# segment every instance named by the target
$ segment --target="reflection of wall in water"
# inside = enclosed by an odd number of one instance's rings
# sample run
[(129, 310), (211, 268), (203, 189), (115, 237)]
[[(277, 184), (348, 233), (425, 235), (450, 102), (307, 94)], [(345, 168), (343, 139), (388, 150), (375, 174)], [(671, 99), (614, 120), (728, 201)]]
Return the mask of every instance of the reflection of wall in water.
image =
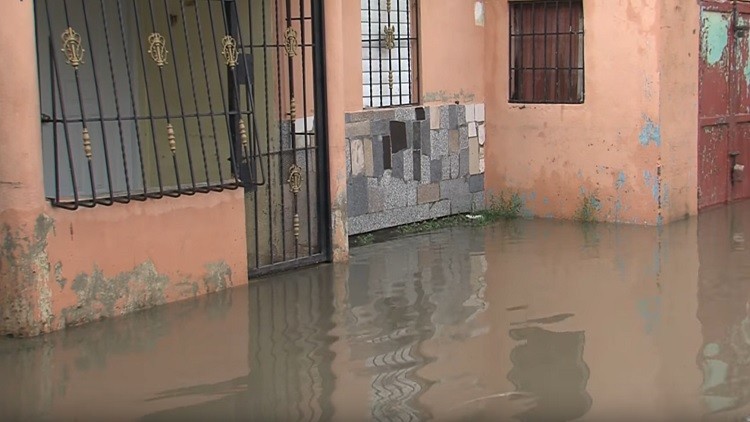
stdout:
[(507, 377), (515, 386), (517, 391), (533, 394), (537, 401), (534, 407), (516, 416), (521, 421), (545, 420), (552, 421), (566, 421), (575, 420), (586, 414), (592, 406), (592, 400), (586, 389), (589, 376), (589, 370), (583, 359), (585, 332), (555, 332), (537, 327), (512, 329), (509, 336), (520, 343), (511, 352), (513, 367)]
[[(402, 247), (397, 250), (389, 249), (387, 244), (373, 245), (355, 255), (351, 263), (348, 289), (350, 302), (348, 330), (353, 359), (363, 361), (371, 381), (371, 416), (377, 420), (421, 420), (431, 416), (420, 403), (422, 396), (433, 383), (416, 374), (433, 360), (422, 353), (425, 342), (439, 338), (443, 341), (450, 341), (454, 335), (461, 337), (467, 333), (452, 328), (464, 324), (488, 307), (484, 299), (484, 273), (486, 262), (480, 253), (483, 249), (483, 239), (478, 236), (453, 236), (449, 231), (432, 235), (402, 240)], [(368, 279), (367, 285), (360, 282)]]
[(703, 393), (704, 401), (710, 413), (726, 411), (750, 404), (750, 284), (746, 281), (750, 271), (750, 251), (744, 246), (744, 229), (750, 216), (748, 204), (738, 204), (732, 207), (710, 210), (699, 217), (699, 250), (700, 256), (699, 279), (699, 302), (697, 315), (702, 325), (703, 347), (698, 354), (698, 360), (704, 371)]

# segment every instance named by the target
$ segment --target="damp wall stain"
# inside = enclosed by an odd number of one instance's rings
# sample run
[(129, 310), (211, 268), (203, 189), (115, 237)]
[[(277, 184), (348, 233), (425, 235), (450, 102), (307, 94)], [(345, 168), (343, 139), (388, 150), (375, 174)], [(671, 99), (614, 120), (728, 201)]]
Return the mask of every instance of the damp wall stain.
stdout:
[(643, 115), (643, 119), (644, 121), (641, 132), (639, 136), (639, 141), (642, 146), (649, 146), (651, 143), (657, 146), (661, 146), (661, 131), (660, 126), (656, 123), (648, 116)]
[(51, 262), (48, 252), (49, 235), (55, 233), (55, 223), (51, 217), (40, 213), (32, 229), (21, 227), (12, 230), (7, 224), (0, 229), (0, 278), (4, 283), (0, 295), (0, 335), (27, 337), (104, 318), (112, 317), (204, 293), (213, 293), (233, 286), (232, 269), (226, 261), (206, 262), (202, 275), (183, 275), (178, 283), (175, 276), (159, 271), (158, 264), (150, 260), (135, 265), (132, 269), (112, 275), (107, 273), (94, 263), (91, 271), (78, 273), (73, 276), (66, 275), (64, 261)]

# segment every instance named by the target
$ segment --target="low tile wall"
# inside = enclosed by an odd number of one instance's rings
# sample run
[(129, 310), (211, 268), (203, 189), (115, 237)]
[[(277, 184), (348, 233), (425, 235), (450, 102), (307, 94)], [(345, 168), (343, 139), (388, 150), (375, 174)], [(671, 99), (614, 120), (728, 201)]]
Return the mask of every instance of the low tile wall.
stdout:
[(349, 234), (354, 235), (440, 217), (484, 209), (484, 153), (485, 127), (483, 104), (451, 105), (424, 107), (402, 107), (391, 109), (371, 109), (346, 115), (348, 190), (348, 212)]

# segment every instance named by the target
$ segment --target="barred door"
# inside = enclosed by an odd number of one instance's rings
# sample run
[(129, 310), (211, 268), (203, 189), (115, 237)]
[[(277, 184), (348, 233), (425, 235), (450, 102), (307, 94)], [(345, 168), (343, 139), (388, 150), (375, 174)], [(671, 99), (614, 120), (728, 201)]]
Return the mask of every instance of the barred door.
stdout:
[(328, 233), (327, 162), (325, 149), (324, 82), (322, 48), (322, 4), (314, 0), (36, 0), (37, 40), (46, 193), (52, 205), (69, 210), (242, 188), (245, 192), (249, 268), (252, 275), (323, 261), (327, 258)]

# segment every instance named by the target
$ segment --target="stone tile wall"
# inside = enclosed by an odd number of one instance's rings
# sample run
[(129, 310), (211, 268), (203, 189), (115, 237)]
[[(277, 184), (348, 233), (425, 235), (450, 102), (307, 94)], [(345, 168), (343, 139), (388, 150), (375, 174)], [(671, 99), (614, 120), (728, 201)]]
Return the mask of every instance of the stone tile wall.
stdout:
[(354, 235), (445, 216), (479, 210), (484, 207), (484, 146), (485, 132), (483, 104), (402, 107), (390, 109), (371, 109), (346, 115), (348, 189), (348, 212), (349, 234)]

